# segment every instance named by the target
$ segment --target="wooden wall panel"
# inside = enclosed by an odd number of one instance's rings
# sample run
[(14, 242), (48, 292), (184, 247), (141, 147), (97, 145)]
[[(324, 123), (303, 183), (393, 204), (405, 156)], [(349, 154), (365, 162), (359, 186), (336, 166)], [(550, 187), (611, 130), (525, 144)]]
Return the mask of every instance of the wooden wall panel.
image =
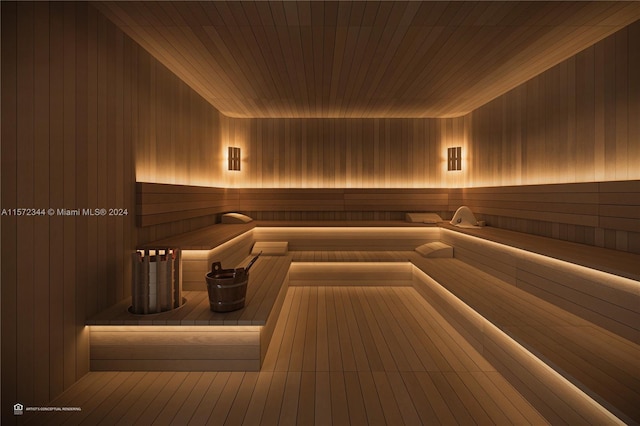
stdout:
[[(139, 242), (195, 229), (215, 222), (215, 215), (151, 226), (137, 234), (135, 223), (136, 200), (135, 185), (137, 174), (163, 180), (213, 184), (221, 170), (222, 154), (219, 143), (219, 113), (113, 25), (90, 4), (83, 2), (2, 2), (2, 209), (35, 208), (45, 210), (44, 216), (2, 215), (2, 424), (16, 422), (10, 407), (17, 401), (33, 406), (45, 405), (89, 370), (89, 339), (84, 320), (130, 294), (130, 254)], [(113, 216), (62, 215), (57, 209), (98, 209), (127, 209), (127, 215)]]
[(638, 90), (640, 78), (638, 59), (640, 22), (636, 22), (543, 73), (517, 88), (472, 112), (470, 131), (468, 186), (487, 186), (621, 180), (632, 180), (640, 178), (640, 148)]
[[(3, 3), (1, 12), (2, 37), (0, 41), (2, 50), (1, 98), (2, 118), (1, 135), (2, 139), (1, 150), (2, 181), (1, 200), (3, 208), (17, 205), (17, 144), (6, 141), (17, 141), (17, 78), (18, 74), (17, 63), (17, 5), (13, 3)], [(8, 283), (17, 283), (17, 216), (1, 216), (1, 243), (0, 260), (2, 285), (0, 286), (2, 306), (1, 315), (2, 339), (1, 351), (2, 363), (1, 379), (2, 402), (2, 421), (10, 419), (8, 409), (16, 402), (18, 376), (12, 370), (8, 370), (7, 366), (17, 367), (17, 353), (15, 349), (17, 342), (17, 285)], [(8, 180), (12, 185), (5, 185)]]
[(174, 222), (199, 217), (216, 215), (220, 213), (238, 210), (239, 198), (238, 191), (232, 189), (200, 187), (196, 186), (143, 183), (136, 183), (136, 207), (137, 225), (141, 227)]
[(466, 172), (446, 172), (445, 150), (451, 146), (461, 146), (466, 150), (466, 118), (439, 119), (236, 119), (223, 117), (221, 140), (231, 146), (239, 146), (242, 150), (242, 172), (224, 172), (224, 186), (254, 188), (418, 188), (466, 186)]

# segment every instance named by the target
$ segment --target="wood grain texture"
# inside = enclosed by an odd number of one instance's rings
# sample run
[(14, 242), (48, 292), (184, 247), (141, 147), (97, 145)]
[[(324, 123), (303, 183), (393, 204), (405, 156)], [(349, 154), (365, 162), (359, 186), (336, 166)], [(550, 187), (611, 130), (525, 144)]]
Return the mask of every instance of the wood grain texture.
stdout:
[(238, 210), (238, 196), (237, 191), (223, 188), (211, 188), (195, 186), (146, 183), (140, 182), (136, 184), (136, 208), (137, 226), (142, 227), (179, 221), (196, 217), (216, 215), (220, 213)]
[[(634, 361), (639, 350), (637, 334), (623, 338), (603, 328), (603, 322), (593, 318), (584, 318), (573, 314), (566, 304), (547, 298), (540, 292), (533, 292), (518, 282), (518, 287), (457, 259), (415, 259), (415, 265), (496, 326), (549, 362), (570, 381), (580, 388), (591, 392), (598, 401), (626, 422), (636, 422), (639, 415), (637, 407), (637, 390), (638, 372)], [(464, 317), (454, 304), (444, 302), (436, 305), (447, 319), (461, 331), (463, 335), (471, 337), (475, 348), (483, 353), (502, 374), (515, 380), (514, 385), (541, 413), (569, 413), (554, 401), (545, 403), (532, 394), (541, 395), (543, 372), (535, 376), (518, 372), (517, 355), (505, 346), (500, 347), (498, 335), (485, 328), (478, 322)], [(434, 300), (444, 301), (441, 291), (429, 283), (429, 279), (418, 279), (417, 287), (424, 296)], [(528, 268), (536, 274), (545, 274), (541, 264)], [(554, 271), (555, 280), (566, 277), (567, 271)], [(588, 284), (581, 277), (575, 281), (597, 287), (594, 283)], [(599, 306), (595, 311), (606, 312), (611, 310)], [(568, 298), (577, 301), (581, 297), (574, 295)], [(572, 415), (582, 416), (583, 412), (579, 410)], [(558, 283), (554, 286), (558, 289), (563, 286)], [(574, 397), (562, 399), (567, 402)], [(618, 319), (623, 320), (618, 311)]]
[[(113, 25), (91, 5), (84, 3), (2, 3), (2, 208), (44, 208), (45, 216), (2, 217), (3, 406), (8, 407), (19, 400), (28, 405), (43, 405), (89, 371), (89, 340), (84, 325), (85, 319), (130, 294), (130, 255), (138, 241), (135, 223), (135, 182), (140, 168), (171, 171), (171, 180), (177, 173), (188, 182), (197, 185), (200, 174), (211, 172), (208, 159), (220, 154), (217, 146), (219, 113)], [(212, 223), (206, 218), (180, 221), (176, 224), (151, 226), (147, 232), (156, 239), (169, 233), (184, 232)], [(128, 209), (125, 216), (48, 216), (46, 209)], [(168, 134), (204, 149), (175, 149), (178, 145)], [(169, 111), (160, 125), (157, 120), (156, 108)], [(181, 152), (173, 167), (171, 148)], [(167, 94), (164, 98), (150, 97), (151, 92)], [(8, 410), (3, 410), (3, 424), (7, 420)], [(150, 138), (158, 134), (158, 143)]]
[(640, 47), (640, 41), (636, 35), (640, 24), (635, 22), (552, 68), (538, 75), (515, 89), (476, 109), (470, 115), (469, 173), (467, 177), (467, 186), (498, 186), (507, 185), (632, 180), (639, 179), (637, 142), (639, 138), (637, 99), (638, 73), (637, 52)]
[(445, 158), (448, 146), (461, 146), (466, 150), (466, 118), (444, 119), (238, 119), (224, 117), (222, 121), (222, 139), (243, 149), (243, 171), (232, 176), (230, 171), (225, 185), (232, 187), (257, 188), (307, 188), (311, 189), (350, 188), (427, 188), (450, 187), (460, 183), (460, 173), (447, 173)]
[(384, 117), (452, 117), (465, 115), (636, 20), (640, 17), (640, 7), (633, 2), (598, 3), (564, 2), (496, 2), (478, 5), (474, 2), (306, 2), (216, 2), (146, 2), (142, 3), (100, 2), (97, 7), (125, 32), (226, 116), (276, 118), (292, 117), (361, 118)]
[[(455, 257), (514, 286), (521, 288), (580, 317), (636, 343), (640, 342), (640, 332), (638, 328), (640, 301), (636, 288), (640, 272), (637, 254), (619, 254), (613, 250), (597, 249), (586, 250), (578, 245), (569, 243), (554, 244), (551, 239), (524, 236), (509, 231), (486, 229), (479, 232), (471, 232), (474, 237), (450, 230), (443, 230), (442, 240), (455, 247)], [(527, 251), (520, 252), (512, 249), (513, 245)], [(577, 268), (576, 264), (581, 264), (591, 269)], [(487, 243), (486, 240), (498, 242), (502, 244)], [(527, 252), (539, 253), (541, 257)], [(561, 259), (566, 262), (559, 262), (554, 259)], [(610, 272), (605, 274), (599, 271)]]

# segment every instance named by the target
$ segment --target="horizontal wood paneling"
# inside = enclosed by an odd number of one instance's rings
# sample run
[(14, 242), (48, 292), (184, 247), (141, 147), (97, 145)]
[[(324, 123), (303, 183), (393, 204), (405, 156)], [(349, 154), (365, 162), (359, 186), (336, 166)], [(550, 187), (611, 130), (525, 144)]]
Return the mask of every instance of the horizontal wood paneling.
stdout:
[(358, 250), (368, 251), (401, 250), (412, 250), (416, 247), (426, 243), (438, 240), (440, 236), (440, 228), (427, 226), (419, 227), (386, 227), (380, 223), (375, 227), (352, 227), (336, 226), (312, 227), (306, 226), (298, 227), (294, 226), (286, 227), (268, 226), (255, 228), (253, 232), (254, 241), (286, 241), (290, 251), (309, 250), (337, 250), (341, 251)]
[(234, 211), (238, 209), (238, 196), (237, 191), (231, 189), (181, 185), (175, 185), (148, 183), (136, 183), (136, 209), (137, 225), (142, 227), (172, 222), (204, 216), (213, 216), (223, 212)]
[[(640, 235), (640, 212), (636, 200), (640, 199), (640, 181), (631, 181), (536, 185), (455, 189), (449, 190), (449, 211), (453, 211), (462, 205), (469, 206), (478, 219), (486, 221), (489, 225), (506, 229), (635, 253), (640, 253), (638, 242)], [(613, 235), (609, 240), (604, 236), (608, 234)]]
[(134, 331), (121, 329), (111, 331), (104, 327), (91, 331), (91, 367), (92, 371), (111, 370), (131, 371), (140, 369), (166, 371), (214, 370), (218, 371), (233, 370), (259, 370), (260, 362), (260, 331), (225, 330), (219, 332), (215, 327), (203, 326), (196, 329), (185, 327), (177, 327), (171, 331), (155, 331), (153, 327), (139, 328)]
[[(637, 290), (637, 280), (640, 275), (640, 269), (637, 265), (637, 255), (627, 254), (623, 257), (606, 260), (608, 256), (615, 256), (615, 252), (600, 249), (581, 255), (579, 247), (572, 251), (572, 246), (553, 247), (553, 239), (531, 239), (519, 243), (530, 245), (521, 252), (514, 250), (509, 246), (518, 244), (518, 234), (511, 233), (512, 244), (505, 240), (501, 242), (505, 245), (488, 242), (479, 234), (477, 239), (458, 232), (442, 230), (442, 240), (454, 247), (455, 257), (505, 282), (525, 290), (565, 310), (594, 323), (635, 343), (640, 342), (640, 296)], [(487, 239), (495, 240), (497, 235), (487, 228)], [(596, 269), (576, 268), (572, 262)], [(528, 254), (527, 251), (550, 256), (549, 258)], [(602, 274), (600, 270), (619, 275)], [(553, 258), (562, 259), (566, 262), (557, 262)], [(509, 235), (502, 231), (503, 237)], [(601, 265), (596, 263), (601, 258)]]
[[(482, 322), (487, 320), (546, 361), (553, 368), (627, 423), (636, 422), (640, 413), (637, 406), (639, 376), (635, 361), (640, 350), (637, 341), (625, 340), (600, 327), (598, 321), (589, 322), (566, 311), (566, 305), (559, 306), (542, 295), (527, 293), (495, 277), (456, 259), (418, 259), (414, 264), (430, 276), (416, 274), (416, 287), (427, 299), (439, 301), (435, 306), (465, 337), (470, 338), (476, 348), (503, 374), (510, 379), (514, 386), (543, 414), (565, 412), (557, 405), (544, 403), (539, 397), (547, 393), (538, 388), (551, 375), (540, 364), (536, 366), (532, 359), (526, 360), (521, 351), (506, 343), (506, 336), (499, 333), (496, 328), (484, 326)], [(567, 270), (554, 272), (555, 278), (565, 278)], [(465, 314), (467, 307), (461, 306), (460, 300), (477, 312)], [(567, 398), (559, 398), (566, 402), (575, 397), (569, 394)], [(554, 391), (561, 389), (555, 379)], [(597, 282), (586, 284), (597, 288)], [(542, 265), (538, 264), (534, 269), (539, 270)]]

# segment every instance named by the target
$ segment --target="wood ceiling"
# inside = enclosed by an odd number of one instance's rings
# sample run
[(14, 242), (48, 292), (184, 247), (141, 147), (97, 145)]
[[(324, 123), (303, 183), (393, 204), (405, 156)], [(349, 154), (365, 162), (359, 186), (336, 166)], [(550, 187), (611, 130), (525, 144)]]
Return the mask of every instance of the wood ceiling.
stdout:
[(640, 18), (640, 2), (450, 1), (439, 2), (397, 1), (172, 1), (146, 2), (99, 2), (96, 6), (126, 33), (225, 115), (232, 117), (404, 117), (454, 117), (467, 113)]

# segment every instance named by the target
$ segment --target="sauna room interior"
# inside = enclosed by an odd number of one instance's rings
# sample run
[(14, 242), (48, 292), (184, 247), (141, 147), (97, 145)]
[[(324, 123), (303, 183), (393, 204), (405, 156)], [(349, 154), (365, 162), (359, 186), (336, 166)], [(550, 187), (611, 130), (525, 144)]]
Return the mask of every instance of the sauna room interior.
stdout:
[[(89, 1), (15, 2), (1, 1), (1, 376), (2, 424), (638, 424), (640, 420), (640, 1)], [(241, 303), (226, 311), (212, 293), (223, 276), (210, 273), (215, 262), (245, 278)], [(261, 252), (247, 275), (242, 269)]]

